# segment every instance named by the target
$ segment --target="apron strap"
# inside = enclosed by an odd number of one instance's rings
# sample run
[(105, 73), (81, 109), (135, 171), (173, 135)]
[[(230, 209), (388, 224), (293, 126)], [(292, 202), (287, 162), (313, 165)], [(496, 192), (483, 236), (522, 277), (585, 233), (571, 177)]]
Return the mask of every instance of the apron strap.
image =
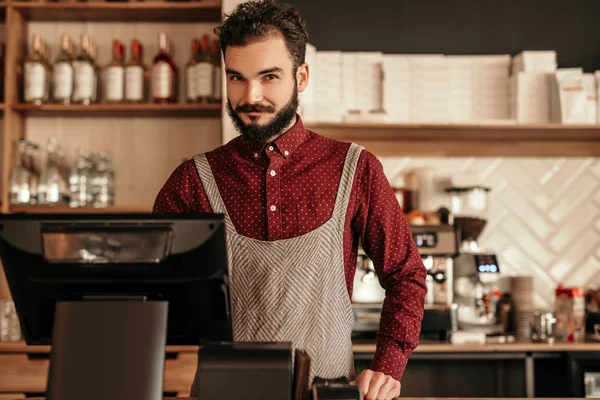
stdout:
[(219, 191), (211, 168), (205, 154), (201, 154), (194, 157), (194, 161), (210, 204), (214, 213), (226, 214), (226, 208)]
[(356, 169), (361, 152), (364, 148), (358, 144), (352, 143), (349, 147), (345, 161), (336, 199), (333, 215), (342, 215), (342, 220), (345, 221), (345, 215), (349, 202)]

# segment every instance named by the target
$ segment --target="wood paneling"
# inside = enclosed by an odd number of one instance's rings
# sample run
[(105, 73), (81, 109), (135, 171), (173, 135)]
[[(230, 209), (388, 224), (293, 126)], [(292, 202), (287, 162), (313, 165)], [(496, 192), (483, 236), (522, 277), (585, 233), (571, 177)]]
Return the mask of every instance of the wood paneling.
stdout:
[(76, 150), (80, 147), (95, 151), (107, 151), (112, 153), (115, 172), (115, 204), (120, 207), (139, 206), (151, 207), (160, 189), (170, 175), (183, 159), (219, 146), (221, 142), (221, 128), (219, 119), (206, 119), (114, 118), (75, 118), (29, 117), (26, 121), (26, 130), (28, 139), (45, 146), (48, 138), (53, 137), (66, 146), (68, 161), (73, 162)]
[(20, 103), (12, 106), (13, 110), (23, 113), (29, 116), (43, 116), (66, 117), (70, 116), (111, 117), (173, 117), (177, 118), (186, 117), (221, 117), (222, 108), (221, 104), (134, 104), (130, 105), (110, 104), (74, 105), (67, 106), (55, 104), (37, 105)]
[[(29, 357), (26, 353), (0, 353), (0, 393), (20, 392), (33, 393), (44, 393), (46, 389), (49, 364), (49, 359), (45, 358), (38, 359)], [(194, 353), (179, 353), (176, 358), (165, 360), (164, 392), (176, 393), (180, 396), (185, 395), (189, 395), (190, 390), (196, 370), (197, 362), (197, 355)]]
[(444, 157), (478, 156), (483, 157), (491, 156), (526, 157), (559, 157), (566, 156), (577, 157), (600, 156), (600, 125), (581, 125), (577, 126), (561, 125), (459, 125), (383, 124), (320, 123), (307, 125), (308, 128), (326, 136), (340, 140), (359, 143), (377, 156), (421, 156)]
[(53, 3), (44, 1), (40, 2), (34, 1), (15, 1), (12, 6), (22, 14), (29, 21), (94, 21), (98, 22), (115, 21), (123, 22), (146, 21), (164, 21), (168, 22), (179, 21), (185, 22), (212, 21), (219, 21), (221, 14), (221, 6), (219, 2), (207, 1), (185, 3), (161, 2), (137, 2), (113, 3), (104, 1), (79, 3), (74, 1)]

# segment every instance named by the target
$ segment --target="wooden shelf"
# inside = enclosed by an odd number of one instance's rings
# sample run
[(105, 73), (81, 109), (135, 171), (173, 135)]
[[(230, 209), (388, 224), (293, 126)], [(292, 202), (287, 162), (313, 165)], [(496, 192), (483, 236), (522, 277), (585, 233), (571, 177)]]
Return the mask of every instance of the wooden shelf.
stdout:
[(152, 211), (152, 206), (119, 206), (103, 208), (83, 207), (76, 208), (64, 206), (41, 206), (15, 205), (10, 207), (10, 213), (53, 213), (57, 214), (62, 213), (137, 213), (148, 213)]
[(22, 103), (11, 106), (13, 110), (31, 115), (56, 116), (109, 116), (113, 117), (120, 116), (133, 117), (131, 116), (150, 117), (206, 117), (221, 118), (222, 104), (134, 104), (130, 105), (126, 104), (103, 104), (81, 105), (66, 105), (53, 104), (35, 105)]
[(306, 123), (306, 127), (320, 134), (339, 140), (361, 144), (367, 149), (378, 156), (464, 157), (469, 156), (496, 157), (600, 157), (600, 125), (561, 125), (557, 124), (537, 125), (504, 124), (499, 125), (460, 124), (386, 124), (364, 123), (320, 123), (312, 124)]
[(127, 2), (50, 2), (28, 1), (13, 1), (9, 5), (21, 14), (25, 20), (34, 21), (83, 21), (106, 22), (218, 22), (221, 18), (221, 4), (217, 2), (209, 2), (205, 1), (181, 3), (160, 1), (152, 2), (145, 1)]

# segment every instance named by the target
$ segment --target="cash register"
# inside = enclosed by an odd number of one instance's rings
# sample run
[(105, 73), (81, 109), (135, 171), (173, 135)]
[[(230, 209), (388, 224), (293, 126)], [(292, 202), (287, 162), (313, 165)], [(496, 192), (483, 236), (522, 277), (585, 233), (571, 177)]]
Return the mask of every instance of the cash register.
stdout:
[[(124, 214), (13, 214), (0, 216), (0, 255), (19, 318), (24, 338), (28, 345), (52, 345), (46, 397), (50, 400), (129, 400), (134, 399), (163, 400), (165, 345), (200, 345), (198, 354), (200, 389), (197, 398), (291, 399), (294, 388), (291, 343), (233, 343), (229, 293), (228, 265), (223, 214), (182, 215)], [(227, 356), (227, 368), (223, 367), (223, 355)]]

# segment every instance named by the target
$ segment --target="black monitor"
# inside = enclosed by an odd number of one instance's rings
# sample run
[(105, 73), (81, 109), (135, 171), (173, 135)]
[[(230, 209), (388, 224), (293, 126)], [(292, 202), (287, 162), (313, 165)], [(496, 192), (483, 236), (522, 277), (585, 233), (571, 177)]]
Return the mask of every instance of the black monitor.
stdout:
[(198, 344), (203, 341), (233, 341), (230, 310), (228, 268), (224, 217), (218, 214), (170, 215), (138, 214), (12, 214), (0, 216), (0, 256), (20, 321), (24, 339), (30, 345), (51, 344), (56, 304), (60, 302), (94, 301), (100, 299), (162, 301), (168, 301), (167, 344)]

